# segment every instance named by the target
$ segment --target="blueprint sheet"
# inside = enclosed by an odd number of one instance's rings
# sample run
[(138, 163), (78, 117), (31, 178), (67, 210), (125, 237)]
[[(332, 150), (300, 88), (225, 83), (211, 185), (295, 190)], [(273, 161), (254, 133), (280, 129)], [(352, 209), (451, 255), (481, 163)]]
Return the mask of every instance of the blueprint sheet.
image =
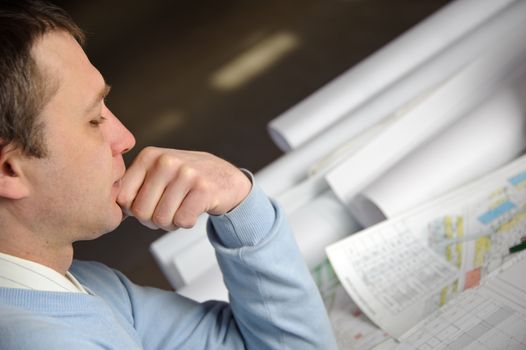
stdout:
[(376, 324), (394, 337), (399, 339), (422, 319), (466, 290), (479, 285), (486, 276), (503, 265), (509, 258), (508, 248), (519, 243), (526, 232), (526, 158), (524, 156), (480, 180), (408, 213), (365, 230), (328, 247), (327, 253), (337, 275), (343, 286), (362, 311)]
[(328, 312), (332, 327), (340, 349), (368, 350), (379, 344), (383, 343), (392, 338), (387, 333), (376, 326), (358, 307), (349, 296), (340, 283), (329, 261), (326, 259), (314, 268), (311, 272), (320, 292)]
[(526, 255), (522, 254), (512, 261), (507, 263), (498, 272), (493, 274), (479, 287), (470, 290), (464, 293), (443, 308), (429, 316), (409, 331), (402, 339), (401, 343), (389, 340), (374, 349), (377, 350), (490, 350), (494, 349), (507, 350), (513, 350), (526, 349), (526, 280), (523, 275), (526, 268)]

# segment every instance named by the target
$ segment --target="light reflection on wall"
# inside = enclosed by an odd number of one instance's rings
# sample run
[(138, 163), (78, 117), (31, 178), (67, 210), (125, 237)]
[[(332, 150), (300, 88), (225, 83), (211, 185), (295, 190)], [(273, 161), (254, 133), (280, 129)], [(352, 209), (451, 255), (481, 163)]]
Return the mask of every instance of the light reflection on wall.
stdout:
[(240, 55), (212, 74), (210, 82), (213, 87), (220, 90), (233, 90), (241, 86), (262, 73), (285, 56), (299, 47), (300, 41), (298, 37), (294, 34), (289, 32), (279, 32), (268, 37), (260, 41), (254, 46)]

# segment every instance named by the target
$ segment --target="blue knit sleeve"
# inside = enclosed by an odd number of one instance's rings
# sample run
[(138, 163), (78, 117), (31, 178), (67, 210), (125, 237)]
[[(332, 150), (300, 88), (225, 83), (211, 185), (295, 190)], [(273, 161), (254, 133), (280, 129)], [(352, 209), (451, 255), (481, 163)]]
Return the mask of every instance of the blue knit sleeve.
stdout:
[(336, 349), (336, 345), (322, 301), (279, 207), (269, 200), (258, 186), (254, 185), (250, 194), (239, 206), (227, 214), (210, 218), (208, 226), (208, 236), (215, 250), (229, 293), (230, 303), (215, 301), (198, 303), (173, 293), (162, 292), (151, 288), (137, 287), (120, 275), (130, 297), (134, 323), (145, 349), (171, 349), (175, 348), (202, 349), (285, 349), (296, 350), (321, 349), (325, 350)]
[(301, 255), (282, 211), (279, 206), (269, 200), (260, 188), (254, 183), (253, 190), (241, 206), (220, 217), (211, 217), (208, 228), (209, 239), (214, 247), (229, 292), (230, 304), (238, 327), (248, 347), (255, 349), (335, 349), (336, 345), (321, 298)]

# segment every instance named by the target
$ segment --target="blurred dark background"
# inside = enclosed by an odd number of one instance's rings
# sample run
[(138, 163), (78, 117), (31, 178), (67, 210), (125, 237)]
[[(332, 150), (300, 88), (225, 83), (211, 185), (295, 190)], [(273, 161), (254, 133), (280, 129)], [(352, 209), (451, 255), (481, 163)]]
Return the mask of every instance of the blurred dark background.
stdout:
[[(88, 40), (86, 51), (94, 64), (113, 87), (107, 103), (113, 111), (136, 136), (137, 146), (125, 157), (128, 164), (140, 149), (148, 145), (208, 151), (255, 172), (282, 154), (271, 141), (265, 128), (268, 122), (450, 1), (445, 0), (268, 0), (259, 2), (234, 0), (171, 1), (79, 0), (80, 1), (53, 1), (67, 10), (86, 32)], [(116, 231), (92, 242), (76, 243), (76, 258), (98, 260), (122, 271), (136, 283), (166, 288), (171, 288), (149, 253), (149, 244), (164, 233), (145, 229), (133, 219), (127, 219)], [(255, 50), (272, 47), (280, 54), (263, 69), (248, 75), (227, 75), (239, 58)]]

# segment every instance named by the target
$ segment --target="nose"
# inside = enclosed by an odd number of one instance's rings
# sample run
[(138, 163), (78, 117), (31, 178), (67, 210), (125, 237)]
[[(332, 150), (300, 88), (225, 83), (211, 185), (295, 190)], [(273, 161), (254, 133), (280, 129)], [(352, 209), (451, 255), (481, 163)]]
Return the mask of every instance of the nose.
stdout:
[(113, 156), (125, 153), (132, 149), (135, 145), (136, 141), (133, 135), (108, 108), (107, 110), (107, 115), (106, 119), (110, 127), (108, 129), (107, 139), (109, 140), (112, 151)]

